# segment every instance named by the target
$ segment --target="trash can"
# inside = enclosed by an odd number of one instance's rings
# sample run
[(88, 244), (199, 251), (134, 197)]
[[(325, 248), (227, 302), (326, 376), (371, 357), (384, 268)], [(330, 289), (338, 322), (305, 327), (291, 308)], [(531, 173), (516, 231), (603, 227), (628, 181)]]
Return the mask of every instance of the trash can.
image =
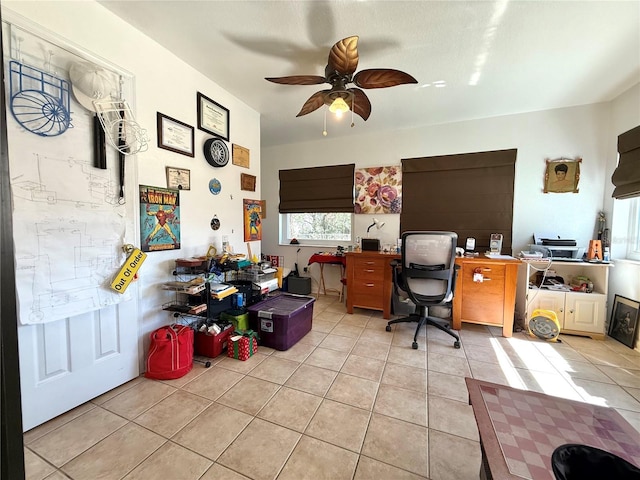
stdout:
[(552, 455), (551, 463), (556, 480), (596, 480), (605, 479), (628, 480), (640, 480), (640, 469), (622, 458), (609, 452), (590, 446), (578, 444), (565, 444), (555, 449)]

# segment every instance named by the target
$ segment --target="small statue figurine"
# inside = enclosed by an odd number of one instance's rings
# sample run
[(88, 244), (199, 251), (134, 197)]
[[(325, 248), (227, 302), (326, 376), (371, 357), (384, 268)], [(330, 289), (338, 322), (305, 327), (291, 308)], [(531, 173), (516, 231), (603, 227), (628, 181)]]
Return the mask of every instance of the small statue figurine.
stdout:
[(606, 222), (605, 213), (603, 212), (599, 212), (598, 217), (598, 232), (597, 239), (599, 240), (603, 240), (602, 236), (605, 229)]

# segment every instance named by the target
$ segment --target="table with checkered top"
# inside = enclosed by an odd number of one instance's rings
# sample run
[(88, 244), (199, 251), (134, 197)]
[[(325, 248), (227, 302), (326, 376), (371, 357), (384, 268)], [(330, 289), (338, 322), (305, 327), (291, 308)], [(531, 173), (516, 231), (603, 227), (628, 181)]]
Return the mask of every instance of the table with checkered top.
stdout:
[(481, 477), (492, 479), (513, 479), (554, 480), (551, 462), (552, 452), (561, 445), (571, 443), (589, 445), (612, 453), (636, 465), (640, 465), (640, 434), (614, 409), (561, 398), (469, 378), (465, 378), (480, 436), (482, 455)]

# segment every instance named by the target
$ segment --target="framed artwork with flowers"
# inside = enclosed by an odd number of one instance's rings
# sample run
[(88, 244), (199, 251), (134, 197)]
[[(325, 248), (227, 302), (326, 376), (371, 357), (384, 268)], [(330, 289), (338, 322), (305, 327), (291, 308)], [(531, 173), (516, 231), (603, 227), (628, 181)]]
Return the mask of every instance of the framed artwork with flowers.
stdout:
[(362, 168), (355, 168), (355, 203), (354, 207), (356, 214), (397, 214), (401, 213), (402, 200), (402, 174), (400, 165), (388, 166)]

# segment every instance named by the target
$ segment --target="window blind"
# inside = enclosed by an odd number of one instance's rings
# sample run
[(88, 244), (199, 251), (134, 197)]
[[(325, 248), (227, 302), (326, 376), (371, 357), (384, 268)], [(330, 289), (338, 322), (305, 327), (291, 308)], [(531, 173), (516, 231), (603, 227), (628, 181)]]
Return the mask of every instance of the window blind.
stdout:
[(342, 165), (284, 170), (279, 170), (280, 188), (280, 194), (279, 213), (343, 212), (353, 213), (354, 209), (354, 174), (355, 164)]
[(516, 154), (516, 149), (405, 159), (402, 160), (403, 184), (403, 205), (400, 220), (401, 233), (413, 230), (452, 231), (458, 233), (458, 246), (463, 246), (467, 237), (476, 238), (476, 250), (482, 252), (489, 249), (490, 234), (499, 233), (503, 235), (502, 253), (510, 254), (512, 238), (513, 197)]
[(618, 144), (619, 160), (618, 165), (613, 174), (611, 180), (615, 187), (612, 197), (618, 199), (630, 198), (640, 196), (640, 126), (638, 126), (618, 136)]

